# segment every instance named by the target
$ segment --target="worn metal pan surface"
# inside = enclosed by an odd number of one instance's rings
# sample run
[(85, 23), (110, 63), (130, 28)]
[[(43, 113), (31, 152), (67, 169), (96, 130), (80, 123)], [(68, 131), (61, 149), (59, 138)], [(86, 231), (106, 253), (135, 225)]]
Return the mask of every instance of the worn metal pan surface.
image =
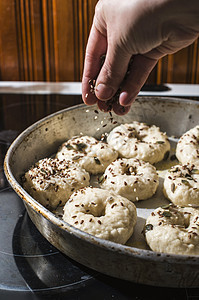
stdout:
[[(71, 137), (81, 133), (99, 138), (102, 133), (110, 131), (115, 125), (111, 116), (97, 111), (95, 106), (89, 107), (82, 104), (51, 115), (34, 124), (24, 131), (11, 145), (6, 155), (4, 167), (7, 178), (14, 190), (23, 200), (30, 217), (38, 229), (47, 240), (68, 256), (82, 264), (103, 273), (119, 278), (139, 283), (158, 286), (179, 287), (199, 287), (199, 256), (172, 255), (154, 252), (147, 248), (144, 238), (141, 234), (141, 227), (144, 223), (146, 217), (152, 209), (167, 201), (161, 194), (161, 190), (151, 199), (137, 203), (138, 219), (138, 224), (132, 237), (125, 246), (100, 239), (83, 232), (71, 226), (41, 205), (26, 192), (22, 186), (21, 177), (30, 166), (40, 159), (54, 154), (62, 142)], [(199, 105), (198, 101), (158, 97), (140, 97), (136, 101), (127, 115), (121, 117), (113, 115), (114, 120), (120, 124), (125, 122), (129, 123), (134, 120), (141, 121), (159, 126), (170, 138), (174, 152), (177, 138), (185, 132), (199, 123)], [(167, 166), (163, 164), (159, 170), (164, 170)]]

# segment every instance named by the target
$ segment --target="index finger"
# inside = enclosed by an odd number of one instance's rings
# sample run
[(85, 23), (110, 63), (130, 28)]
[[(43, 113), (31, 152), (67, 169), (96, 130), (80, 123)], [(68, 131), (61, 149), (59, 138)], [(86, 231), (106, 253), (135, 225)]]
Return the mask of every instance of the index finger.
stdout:
[(94, 93), (91, 89), (89, 82), (92, 80), (96, 79), (100, 71), (102, 64), (102, 56), (106, 53), (107, 49), (107, 41), (105, 36), (98, 31), (94, 25), (92, 25), (86, 49), (85, 59), (84, 64), (84, 68), (82, 80), (82, 97), (84, 102), (88, 105), (92, 105), (96, 103), (98, 99), (96, 97)]

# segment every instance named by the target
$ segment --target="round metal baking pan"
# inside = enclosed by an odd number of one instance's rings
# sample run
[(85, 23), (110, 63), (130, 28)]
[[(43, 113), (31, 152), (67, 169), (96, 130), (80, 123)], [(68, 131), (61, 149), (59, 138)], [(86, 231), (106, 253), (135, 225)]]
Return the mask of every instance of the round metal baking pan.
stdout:
[[(97, 238), (73, 227), (68, 224), (40, 204), (25, 191), (22, 186), (21, 176), (37, 161), (42, 158), (52, 156), (56, 151), (61, 143), (72, 136), (80, 134), (91, 135), (99, 138), (103, 133), (108, 132), (117, 124), (124, 123), (129, 123), (135, 120), (157, 125), (161, 130), (166, 132), (171, 139), (177, 140), (184, 132), (197, 125), (199, 121), (199, 105), (197, 101), (162, 97), (138, 97), (128, 114), (124, 116), (120, 116), (105, 114), (97, 110), (96, 106), (89, 107), (82, 104), (77, 106), (62, 110), (47, 117), (37, 122), (28, 128), (16, 138), (10, 147), (7, 153), (4, 164), (5, 173), (9, 182), (18, 195), (22, 198), (30, 218), (45, 238), (62, 252), (73, 259), (82, 264), (93, 269), (111, 276), (143, 284), (168, 287), (199, 287), (199, 256), (176, 255), (154, 252), (144, 246), (144, 242), (142, 238), (140, 242), (136, 243), (136, 238), (133, 236), (133, 244), (122, 245)], [(158, 194), (154, 199), (142, 201), (138, 209), (141, 213), (139, 216), (139, 222), (143, 224), (146, 214), (159, 205)]]

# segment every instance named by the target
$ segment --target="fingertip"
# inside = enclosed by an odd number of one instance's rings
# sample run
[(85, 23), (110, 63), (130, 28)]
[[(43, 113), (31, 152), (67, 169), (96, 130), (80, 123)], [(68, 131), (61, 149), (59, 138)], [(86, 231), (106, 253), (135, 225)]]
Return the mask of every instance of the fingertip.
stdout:
[(135, 94), (131, 94), (131, 95), (126, 91), (124, 91), (120, 93), (119, 100), (120, 105), (126, 107), (130, 106), (134, 102), (136, 97), (138, 93), (136, 92)]
[(112, 108), (114, 113), (118, 114), (116, 115), (121, 115), (121, 116), (126, 114), (130, 111), (131, 107), (132, 106), (123, 106), (116, 102), (117, 103), (113, 103)]
[(95, 91), (96, 97), (100, 100), (105, 100), (105, 101), (110, 99), (114, 96), (115, 92), (111, 87), (105, 84), (101, 83), (100, 83), (96, 86)]
[(84, 93), (86, 94), (82, 94), (82, 98), (84, 103), (87, 105), (94, 105), (97, 101), (97, 99), (94, 94), (90, 93)]
[(112, 105), (110, 105), (109, 101), (104, 101), (98, 100), (97, 103), (99, 109), (104, 112), (110, 112), (112, 109)]

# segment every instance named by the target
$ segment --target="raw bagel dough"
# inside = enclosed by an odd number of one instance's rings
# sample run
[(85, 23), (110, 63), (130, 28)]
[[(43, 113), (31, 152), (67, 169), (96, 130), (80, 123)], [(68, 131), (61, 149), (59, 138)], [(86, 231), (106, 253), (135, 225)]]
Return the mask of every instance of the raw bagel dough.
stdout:
[(183, 208), (172, 204), (165, 208), (160, 207), (153, 211), (147, 219), (144, 229), (146, 240), (150, 248), (154, 251), (166, 253), (178, 254), (189, 255), (199, 255), (199, 209), (188, 207)]
[(163, 189), (164, 195), (171, 201), (175, 204), (181, 206), (187, 206), (191, 204), (194, 205), (199, 205), (199, 168), (197, 169), (195, 165), (191, 165), (187, 164), (188, 165), (177, 165), (168, 170), (165, 176), (164, 184)]
[(196, 164), (199, 165), (199, 125), (196, 126), (185, 133), (181, 136), (177, 144), (176, 151), (176, 156), (181, 163), (182, 164), (192, 163), (196, 165)]
[(130, 201), (125, 198), (103, 189), (87, 187), (79, 190), (72, 195), (69, 200), (64, 207), (64, 212), (63, 219), (70, 224), (88, 233), (100, 238), (123, 244), (125, 244), (132, 234), (137, 218), (135, 205)]
[(166, 134), (160, 131), (159, 127), (155, 126), (156, 125), (150, 126), (146, 124), (135, 121), (130, 124), (123, 124), (116, 127), (111, 131), (107, 138), (107, 143), (119, 152), (119, 156), (127, 158), (137, 158), (151, 163), (152, 164), (161, 161), (170, 150), (170, 144)]
[(60, 159), (71, 159), (79, 163), (79, 165), (87, 171), (92, 174), (102, 173), (110, 163), (118, 157), (118, 152), (106, 143), (97, 140), (93, 137), (87, 136), (78, 136), (80, 137), (75, 137), (62, 144), (62, 145), (58, 152), (56, 156)]
[(72, 161), (68, 161), (64, 160), (60, 161), (59, 159), (46, 158), (42, 159), (25, 174), (23, 186), (26, 191), (34, 198), (43, 205), (48, 208), (55, 208), (64, 205), (72, 193), (78, 189), (89, 185), (90, 175), (76, 163)]
[(147, 162), (137, 159), (130, 159), (120, 158), (111, 163), (106, 169), (102, 179), (102, 187), (108, 190), (111, 190), (120, 195), (132, 201), (144, 200), (150, 198), (156, 191), (159, 184), (159, 180), (158, 175), (154, 166)]

